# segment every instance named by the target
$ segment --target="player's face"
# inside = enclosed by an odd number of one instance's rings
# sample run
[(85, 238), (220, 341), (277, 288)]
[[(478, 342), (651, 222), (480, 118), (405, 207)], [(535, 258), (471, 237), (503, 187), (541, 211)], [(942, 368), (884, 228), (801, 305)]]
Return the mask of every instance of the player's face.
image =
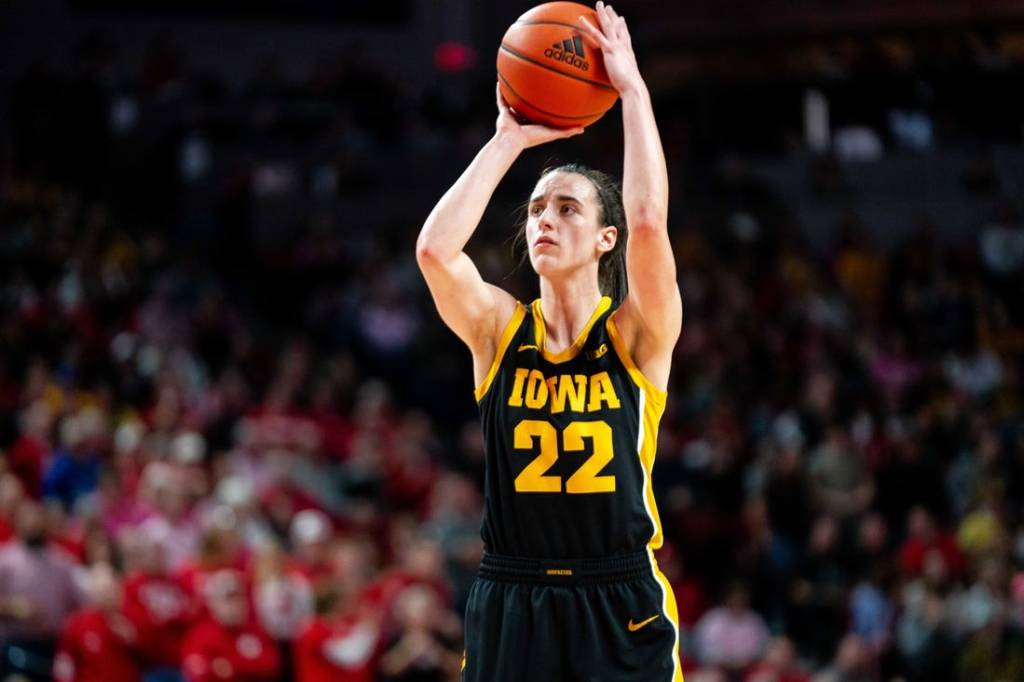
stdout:
[(533, 192), (528, 207), (526, 236), (531, 263), (539, 275), (551, 278), (565, 275), (586, 267), (595, 267), (602, 254), (615, 246), (616, 228), (600, 224), (601, 208), (596, 189), (589, 179), (577, 173), (553, 172), (540, 179)]

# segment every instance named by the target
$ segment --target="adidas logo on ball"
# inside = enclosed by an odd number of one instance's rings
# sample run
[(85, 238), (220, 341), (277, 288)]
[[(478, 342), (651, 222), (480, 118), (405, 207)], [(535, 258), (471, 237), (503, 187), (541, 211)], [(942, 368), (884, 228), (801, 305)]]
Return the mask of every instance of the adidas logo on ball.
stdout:
[(584, 71), (589, 70), (589, 65), (585, 58), (584, 47), (583, 42), (580, 36), (575, 36), (571, 39), (566, 39), (559, 43), (554, 43), (551, 48), (545, 49), (544, 54), (546, 57), (569, 64)]

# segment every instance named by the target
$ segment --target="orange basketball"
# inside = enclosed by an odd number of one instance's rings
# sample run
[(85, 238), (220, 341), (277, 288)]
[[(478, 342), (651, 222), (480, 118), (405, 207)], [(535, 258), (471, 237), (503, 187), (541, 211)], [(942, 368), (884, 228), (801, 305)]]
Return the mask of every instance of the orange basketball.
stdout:
[(613, 106), (619, 95), (610, 84), (600, 50), (585, 42), (579, 19), (583, 14), (594, 27), (601, 26), (593, 8), (574, 2), (549, 2), (533, 8), (521, 16), (505, 33), (498, 52), (497, 63), (499, 86), (503, 97), (516, 112), (532, 122), (562, 128), (588, 125), (597, 120)]

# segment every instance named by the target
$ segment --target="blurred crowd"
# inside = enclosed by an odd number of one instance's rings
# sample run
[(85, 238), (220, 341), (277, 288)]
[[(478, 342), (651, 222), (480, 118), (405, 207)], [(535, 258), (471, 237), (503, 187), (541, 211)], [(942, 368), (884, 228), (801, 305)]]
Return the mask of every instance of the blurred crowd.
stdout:
[[(403, 169), (379, 159), (407, 158), (409, 168), (458, 169), (493, 124), (491, 75), (481, 75), (482, 105), (430, 91), (413, 107), (386, 77), (358, 59), (322, 63), (305, 83), (286, 83), (269, 64), (235, 87), (189, 65), (165, 35), (156, 39), (141, 65), (126, 63), (100, 35), (78, 46), (74, 66), (38, 63), (9, 92), (0, 168), (0, 677), (109, 682), (195, 680), (456, 680), (461, 663), (461, 612), (479, 560), (483, 446), (474, 412), (468, 354), (437, 320), (412, 258), (415, 231), (450, 179), (441, 173), (396, 190)], [(1024, 679), (1024, 297), (1024, 230), (1011, 198), (992, 194), (993, 211), (954, 242), (939, 240), (925, 222), (893, 252), (882, 254), (852, 216), (830, 253), (812, 251), (777, 196), (733, 159), (695, 170), (685, 152), (685, 115), (660, 108), (679, 213), (671, 227), (684, 301), (684, 332), (676, 350), (654, 481), (667, 543), (657, 556), (677, 595), (687, 682), (971, 682)], [(512, 268), (506, 216), (488, 217), (471, 249), (486, 275), (524, 297), (531, 295), (529, 267)], [(615, 149), (583, 135), (571, 152), (616, 171)], [(843, 166), (824, 162), (807, 184), (809, 193)], [(371, 198), (374, 205), (354, 217), (352, 205)]]

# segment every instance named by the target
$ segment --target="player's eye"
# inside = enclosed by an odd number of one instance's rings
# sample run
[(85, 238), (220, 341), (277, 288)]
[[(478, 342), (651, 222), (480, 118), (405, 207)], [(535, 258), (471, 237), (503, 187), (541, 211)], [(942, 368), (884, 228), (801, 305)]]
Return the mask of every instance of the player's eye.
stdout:
[(530, 215), (536, 216), (541, 214), (543, 207), (540, 205), (535, 205), (530, 207), (529, 211)]
[(561, 211), (563, 214), (567, 214), (576, 212), (576, 208), (570, 205), (564, 205), (561, 207)]

